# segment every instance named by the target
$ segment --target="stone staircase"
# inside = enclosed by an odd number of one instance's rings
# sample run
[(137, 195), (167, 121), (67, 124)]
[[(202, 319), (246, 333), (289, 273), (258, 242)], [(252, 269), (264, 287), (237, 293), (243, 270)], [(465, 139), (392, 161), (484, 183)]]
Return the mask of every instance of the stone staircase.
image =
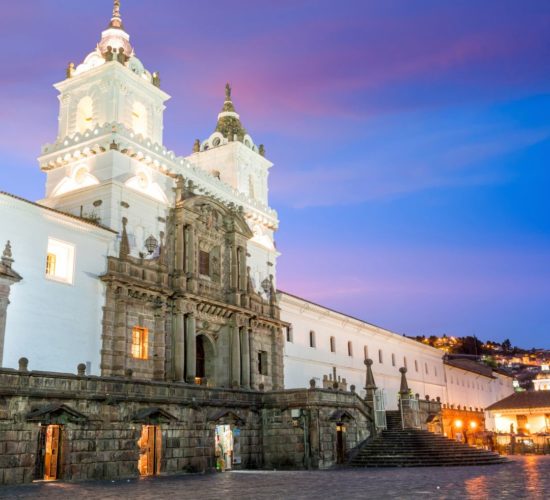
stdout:
[(440, 466), (485, 465), (504, 463), (508, 461), (496, 453), (472, 447), (449, 439), (425, 430), (402, 429), (400, 413), (397, 411), (386, 414), (388, 428), (375, 438), (367, 443), (350, 461), (350, 466), (363, 467), (399, 467)]

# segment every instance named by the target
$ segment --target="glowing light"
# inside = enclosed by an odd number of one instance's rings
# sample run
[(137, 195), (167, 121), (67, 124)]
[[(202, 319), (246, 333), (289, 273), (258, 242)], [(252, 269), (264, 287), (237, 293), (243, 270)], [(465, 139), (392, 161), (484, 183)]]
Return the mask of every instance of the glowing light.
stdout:
[(476, 429), (477, 427), (477, 423), (475, 421), (471, 421), (473, 422), (470, 422), (470, 426), (472, 429)]
[(462, 428), (463, 424), (464, 423), (460, 420), (456, 420), (454, 424), (456, 428)]

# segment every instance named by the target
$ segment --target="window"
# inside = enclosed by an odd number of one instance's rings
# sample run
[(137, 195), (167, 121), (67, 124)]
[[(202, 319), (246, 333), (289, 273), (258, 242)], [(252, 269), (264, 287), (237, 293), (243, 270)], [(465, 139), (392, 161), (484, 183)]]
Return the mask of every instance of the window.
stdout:
[(136, 134), (145, 136), (147, 132), (147, 111), (144, 105), (138, 102), (135, 102), (132, 108), (132, 128)]
[(315, 333), (312, 329), (309, 333), (309, 343), (310, 347), (315, 348), (316, 346), (316, 342)]
[(331, 336), (330, 339), (330, 349), (332, 353), (336, 352), (335, 339), (335, 337)]
[(287, 333), (286, 337), (287, 342), (292, 343), (293, 341), (293, 331), (291, 326), (288, 326), (287, 329)]
[(146, 328), (138, 327), (134, 327), (132, 330), (132, 357), (138, 359), (142, 359), (144, 360), (148, 358), (148, 331)]
[(418, 363), (416, 359), (415, 362), (415, 371), (418, 372)]
[(258, 373), (261, 375), (268, 375), (267, 351), (259, 351), (258, 354)]
[(210, 256), (209, 252), (207, 252), (200, 250), (199, 253), (199, 274), (206, 276), (210, 276)]
[(404, 365), (404, 367), (407, 368), (407, 359), (405, 355), (403, 359)]
[(367, 360), (368, 358), (368, 347), (366, 344), (364, 347), (364, 359)]
[(48, 243), (46, 259), (46, 268), (45, 273), (47, 278), (57, 281), (69, 284), (73, 284), (74, 268), (74, 258), (75, 250), (73, 245), (55, 239), (49, 238)]
[(425, 363), (425, 373), (427, 374), (429, 373), (428, 369), (428, 365), (429, 364)]
[(383, 353), (381, 349), (379, 349), (378, 352), (379, 363), (382, 364), (383, 362)]
[(437, 369), (434, 365), (434, 374), (437, 378), (438, 373), (437, 375)]
[(76, 132), (83, 133), (87, 130), (91, 128), (93, 124), (93, 101), (91, 97), (87, 96), (82, 98), (79, 102), (77, 106), (76, 117)]
[(395, 355), (393, 352), (391, 356), (392, 362), (392, 366), (396, 366), (396, 360)]
[(348, 356), (352, 357), (353, 355), (353, 346), (351, 341), (348, 341)]

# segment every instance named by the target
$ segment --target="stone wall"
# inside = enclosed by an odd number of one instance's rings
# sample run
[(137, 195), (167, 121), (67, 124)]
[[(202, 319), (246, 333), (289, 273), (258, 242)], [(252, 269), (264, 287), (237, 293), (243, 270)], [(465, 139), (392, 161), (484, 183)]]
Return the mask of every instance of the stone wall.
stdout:
[(67, 480), (108, 479), (138, 476), (139, 441), (143, 425), (159, 425), (161, 441), (160, 473), (167, 474), (212, 470), (216, 467), (215, 446), (215, 425), (228, 424), (240, 430), (241, 468), (282, 467), (295, 468), (332, 466), (336, 461), (336, 425), (342, 421), (346, 427), (346, 451), (350, 450), (367, 437), (367, 409), (356, 394), (317, 389), (268, 392), (219, 389), (187, 384), (40, 372), (28, 372), (23, 365), (21, 371), (0, 368), (0, 484), (27, 482), (41, 478), (40, 436), (47, 425), (60, 425), (61, 433), (59, 478)]

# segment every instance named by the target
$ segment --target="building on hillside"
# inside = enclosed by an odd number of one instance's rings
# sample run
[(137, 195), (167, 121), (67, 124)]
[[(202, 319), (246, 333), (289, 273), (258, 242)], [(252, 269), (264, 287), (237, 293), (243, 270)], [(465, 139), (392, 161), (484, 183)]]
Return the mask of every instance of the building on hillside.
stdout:
[(550, 365), (542, 365), (540, 373), (537, 374), (533, 381), (534, 390), (537, 391), (542, 390), (546, 390), (550, 391)]

